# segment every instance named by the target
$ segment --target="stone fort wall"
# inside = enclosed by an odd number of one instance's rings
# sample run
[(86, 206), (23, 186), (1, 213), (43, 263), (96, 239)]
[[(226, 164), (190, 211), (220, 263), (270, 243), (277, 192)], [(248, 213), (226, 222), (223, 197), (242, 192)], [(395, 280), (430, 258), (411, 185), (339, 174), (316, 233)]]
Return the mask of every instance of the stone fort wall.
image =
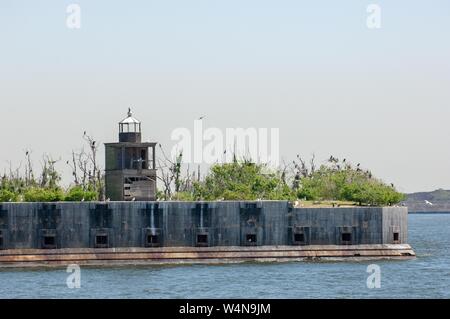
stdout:
[(233, 246), (324, 245), (407, 244), (407, 208), (401, 207), (293, 208), (288, 201), (216, 201), (214, 202), (111, 202), (37, 203), (0, 203), (0, 249), (98, 248), (133, 247), (200, 247)]

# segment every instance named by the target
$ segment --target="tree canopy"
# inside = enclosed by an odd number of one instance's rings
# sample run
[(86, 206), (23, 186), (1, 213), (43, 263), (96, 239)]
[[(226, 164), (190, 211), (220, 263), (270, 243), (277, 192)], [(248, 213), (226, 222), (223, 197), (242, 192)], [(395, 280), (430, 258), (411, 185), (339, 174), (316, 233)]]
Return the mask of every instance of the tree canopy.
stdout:
[(393, 185), (388, 185), (379, 179), (373, 177), (371, 172), (360, 170), (359, 165), (355, 168), (349, 164), (340, 165), (336, 162), (331, 165), (322, 165), (319, 169), (300, 179), (299, 185), (297, 189), (297, 195), (299, 199), (316, 200), (335, 200), (356, 202), (360, 205), (392, 205), (398, 203), (404, 199), (404, 195), (398, 192)]
[(248, 161), (236, 162), (213, 165), (209, 172), (204, 179), (205, 180), (194, 183), (193, 197), (197, 199), (210, 200), (215, 200), (219, 199), (226, 200), (255, 200), (259, 199), (276, 200), (291, 200), (295, 199), (295, 192), (283, 181), (280, 173), (269, 169), (264, 165), (252, 163)]

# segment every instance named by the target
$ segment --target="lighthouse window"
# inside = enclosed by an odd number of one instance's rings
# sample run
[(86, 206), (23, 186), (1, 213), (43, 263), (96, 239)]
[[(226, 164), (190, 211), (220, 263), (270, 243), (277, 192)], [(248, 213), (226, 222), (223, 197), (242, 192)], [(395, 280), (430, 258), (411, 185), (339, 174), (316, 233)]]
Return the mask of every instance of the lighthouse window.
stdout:
[(146, 159), (146, 150), (144, 149), (142, 150), (141, 151), (141, 157), (142, 165), (142, 169), (146, 169), (147, 168)]
[(3, 247), (3, 238), (0, 234), (0, 249), (4, 248)]
[(197, 235), (197, 245), (200, 246), (207, 246), (208, 244), (208, 235), (206, 234), (201, 234)]

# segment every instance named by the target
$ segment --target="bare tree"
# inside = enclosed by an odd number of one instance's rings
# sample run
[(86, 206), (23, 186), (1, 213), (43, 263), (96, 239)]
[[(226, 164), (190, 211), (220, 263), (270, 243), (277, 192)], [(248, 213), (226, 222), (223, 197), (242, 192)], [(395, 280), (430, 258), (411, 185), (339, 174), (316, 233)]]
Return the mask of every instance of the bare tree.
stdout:
[(97, 191), (100, 200), (104, 198), (104, 180), (101, 168), (99, 167), (97, 158), (99, 143), (91, 136), (84, 132), (83, 139), (87, 145), (89, 150), (87, 153), (83, 146), (79, 152), (72, 151), (72, 157), (70, 161), (69, 160), (65, 163), (71, 168), (75, 186), (80, 186), (85, 190)]
[(43, 154), (41, 177), (39, 183), (41, 188), (47, 188), (54, 189), (58, 188), (58, 184), (61, 179), (60, 175), (56, 169), (55, 164), (60, 160), (55, 160), (50, 156), (45, 154), (44, 156)]
[(29, 150), (25, 150), (26, 161), (25, 172), (25, 183), (27, 187), (35, 184), (35, 180), (32, 162), (31, 157), (31, 151)]
[(98, 175), (97, 158), (98, 145), (92, 136), (87, 135), (85, 131), (83, 137), (84, 139), (87, 143), (89, 147), (90, 153), (88, 153), (87, 157), (91, 164), (90, 167), (89, 173), (89, 177), (90, 183), (94, 185), (95, 188), (98, 188), (99, 184), (97, 179)]
[(292, 173), (293, 177), (293, 181), (292, 185), (293, 189), (298, 189), (300, 186), (300, 182), (302, 178), (306, 178), (310, 177), (315, 173), (316, 169), (315, 159), (315, 155), (314, 153), (308, 163), (299, 155), (296, 156), (296, 160), (292, 161), (293, 167)]
[[(162, 158), (157, 158), (157, 166), (159, 175), (156, 177), (161, 181), (163, 188), (164, 199), (168, 200), (172, 199), (175, 194), (181, 192), (192, 191), (193, 187), (196, 177), (195, 178), (196, 174), (195, 170), (191, 175), (189, 166), (187, 166), (185, 175), (182, 174), (182, 166), (183, 152), (181, 151), (177, 153), (174, 159), (169, 158), (160, 144), (159, 145), (161, 155), (162, 153)], [(201, 176), (199, 175), (197, 179)]]
[(72, 152), (72, 158), (70, 162), (69, 160), (65, 163), (71, 168), (72, 172), (72, 175), (74, 179), (74, 183), (77, 187), (80, 183), (79, 176), (78, 177), (78, 172), (77, 167), (78, 169), (77, 159), (77, 155), (73, 150)]

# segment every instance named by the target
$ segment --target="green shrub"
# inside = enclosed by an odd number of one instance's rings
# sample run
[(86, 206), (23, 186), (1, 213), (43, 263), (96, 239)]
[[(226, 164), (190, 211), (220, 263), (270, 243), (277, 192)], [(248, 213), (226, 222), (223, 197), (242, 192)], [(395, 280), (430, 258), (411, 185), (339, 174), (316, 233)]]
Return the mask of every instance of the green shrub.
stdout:
[(172, 200), (181, 201), (191, 201), (195, 200), (193, 194), (189, 192), (179, 192), (174, 194)]
[(11, 191), (4, 189), (0, 189), (0, 202), (14, 202), (18, 201), (19, 197), (18, 194), (15, 193)]
[(348, 196), (350, 200), (357, 202), (360, 204), (379, 205), (392, 205), (398, 203), (404, 199), (404, 195), (398, 192), (392, 187), (384, 184), (379, 181), (372, 181), (353, 186), (354, 190)]
[(247, 200), (268, 199), (266, 200), (276, 199), (280, 200), (285, 199), (295, 199), (295, 194), (283, 181), (279, 173), (268, 169), (265, 165), (257, 164), (249, 162), (240, 162), (236, 161), (232, 163), (218, 164), (212, 166), (204, 181), (194, 183), (194, 193), (193, 197), (196, 199), (211, 200)]
[(64, 201), (93, 201), (97, 200), (98, 195), (97, 192), (88, 190), (84, 190), (81, 186), (75, 186), (71, 188), (70, 188), (64, 198)]
[(298, 198), (309, 200), (336, 200), (357, 202), (361, 205), (392, 205), (397, 203), (404, 199), (404, 195), (396, 191), (393, 186), (387, 185), (380, 180), (372, 177), (371, 173), (367, 171), (363, 171), (359, 169), (355, 169), (350, 166), (340, 169), (323, 165), (320, 169), (308, 176), (301, 179), (299, 188), (297, 194)]
[(64, 194), (62, 190), (58, 189), (33, 188), (29, 188), (31, 189), (26, 190), (24, 194), (24, 201), (27, 202), (53, 202), (62, 201), (64, 198)]

